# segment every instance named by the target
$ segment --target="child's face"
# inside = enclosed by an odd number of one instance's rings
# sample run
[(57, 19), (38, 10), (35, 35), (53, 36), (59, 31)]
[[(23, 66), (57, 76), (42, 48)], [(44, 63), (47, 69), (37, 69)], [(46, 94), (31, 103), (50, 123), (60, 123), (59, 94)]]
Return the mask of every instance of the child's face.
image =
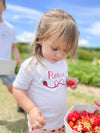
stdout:
[(5, 9), (6, 9), (6, 5), (3, 5), (3, 4), (2, 0), (0, 0), (0, 20), (2, 20), (2, 14)]
[(58, 61), (64, 60), (66, 57), (67, 56), (66, 51), (64, 48), (63, 44), (64, 44), (61, 39), (57, 39), (57, 42), (56, 40), (54, 44), (53, 38), (49, 38), (48, 40), (43, 41), (42, 45), (41, 43), (42, 47), (42, 54), (44, 58), (52, 63), (56, 63)]

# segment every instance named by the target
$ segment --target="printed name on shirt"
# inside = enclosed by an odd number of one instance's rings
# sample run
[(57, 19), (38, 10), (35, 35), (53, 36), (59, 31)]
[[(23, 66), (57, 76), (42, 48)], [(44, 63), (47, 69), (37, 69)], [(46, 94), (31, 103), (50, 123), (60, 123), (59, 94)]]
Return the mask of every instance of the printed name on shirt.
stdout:
[(58, 73), (54, 74), (53, 71), (48, 71), (48, 79), (51, 79), (60, 78), (64, 76), (64, 73)]
[[(67, 84), (63, 81), (65, 80), (61, 78), (64, 77), (64, 73), (58, 73), (54, 74), (53, 71), (48, 71), (48, 79), (50, 80), (51, 79), (55, 79), (54, 82), (54, 86), (52, 86), (52, 87), (48, 85), (47, 81), (43, 81), (43, 85), (47, 87), (52, 89), (58, 87), (60, 85), (65, 85)], [(58, 77), (58, 81), (57, 79)]]

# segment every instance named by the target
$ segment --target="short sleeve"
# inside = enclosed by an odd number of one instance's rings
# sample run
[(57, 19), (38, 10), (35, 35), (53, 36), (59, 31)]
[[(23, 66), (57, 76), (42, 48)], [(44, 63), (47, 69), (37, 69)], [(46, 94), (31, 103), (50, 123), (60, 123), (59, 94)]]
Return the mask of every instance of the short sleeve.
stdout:
[(30, 67), (25, 70), (25, 67), (23, 63), (22, 65), (17, 76), (16, 77), (16, 78), (13, 84), (14, 87), (20, 89), (27, 90), (28, 89), (33, 78), (33, 77), (30, 70), (29, 69)]
[(17, 43), (16, 32), (15, 34), (15, 30), (14, 27), (12, 32), (13, 34), (12, 43)]

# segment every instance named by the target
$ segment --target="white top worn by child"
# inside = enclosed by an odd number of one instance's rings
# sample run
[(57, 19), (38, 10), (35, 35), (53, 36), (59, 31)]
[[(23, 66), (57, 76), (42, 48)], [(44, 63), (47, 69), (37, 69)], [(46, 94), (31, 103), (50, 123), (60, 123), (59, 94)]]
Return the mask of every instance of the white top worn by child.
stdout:
[(11, 60), (12, 47), (12, 43), (16, 43), (17, 42), (15, 34), (15, 30), (14, 30), (13, 26), (6, 21), (5, 20), (1, 22), (0, 23), (0, 60)]
[[(13, 53), (16, 61), (17, 61), (17, 65), (20, 65), (21, 64), (21, 60), (18, 48), (17, 49), (16, 42), (18, 40), (16, 40), (14, 27), (3, 19), (3, 13), (6, 9), (6, 7), (5, 0), (0, 0), (0, 60), (11, 60), (11, 53)], [(15, 75), (13, 74), (11, 75), (0, 75), (0, 79), (2, 80), (4, 85), (6, 85), (10, 93), (11, 92), (12, 94), (12, 84), (15, 78)]]
[[(35, 131), (33, 131), (29, 129), (30, 132), (34, 133), (38, 130), (38, 133), (46, 132), (50, 133), (51, 130), (56, 130), (61, 128), (64, 124), (64, 117), (67, 111), (67, 104), (66, 106), (67, 98), (66, 89), (67, 85), (67, 81), (70, 79), (74, 79), (75, 83), (75, 84), (71, 86), (72, 89), (76, 89), (78, 82), (78, 80), (74, 78), (68, 78), (68, 70), (66, 62), (64, 61), (69, 53), (72, 59), (75, 55), (78, 43), (79, 36), (79, 32), (75, 21), (72, 16), (62, 10), (58, 9), (55, 9), (45, 13), (42, 17), (39, 24), (34, 42), (33, 41), (34, 47), (34, 55), (28, 59), (23, 63), (19, 72), (13, 85), (13, 93), (16, 99), (20, 105), (28, 114), (28, 119), (30, 124), (30, 128), (31, 128)], [(60, 129), (58, 133), (61, 133)]]
[(17, 48), (15, 43), (18, 41), (16, 39), (14, 27), (3, 19), (2, 16), (4, 10), (5, 12), (6, 8), (5, 0), (0, 0), (0, 60), (11, 60), (11, 53), (13, 52), (15, 56), (15, 60), (17, 60), (17, 64), (20, 65), (21, 63), (21, 61), (19, 53), (18, 48)]

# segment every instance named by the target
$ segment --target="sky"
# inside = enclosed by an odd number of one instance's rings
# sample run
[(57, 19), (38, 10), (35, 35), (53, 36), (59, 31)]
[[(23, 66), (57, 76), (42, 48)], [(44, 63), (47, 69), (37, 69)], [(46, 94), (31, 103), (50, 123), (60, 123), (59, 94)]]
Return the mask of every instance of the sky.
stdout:
[(51, 10), (57, 8), (64, 10), (73, 16), (78, 26), (79, 32), (80, 30), (79, 46), (84, 47), (100, 47), (100, 0), (6, 0), (6, 3), (7, 7), (5, 12), (4, 10), (3, 19), (4, 19), (13, 25), (15, 29), (18, 42), (32, 42), (34, 39), (35, 34), (37, 27), (42, 15), (46, 12)]

